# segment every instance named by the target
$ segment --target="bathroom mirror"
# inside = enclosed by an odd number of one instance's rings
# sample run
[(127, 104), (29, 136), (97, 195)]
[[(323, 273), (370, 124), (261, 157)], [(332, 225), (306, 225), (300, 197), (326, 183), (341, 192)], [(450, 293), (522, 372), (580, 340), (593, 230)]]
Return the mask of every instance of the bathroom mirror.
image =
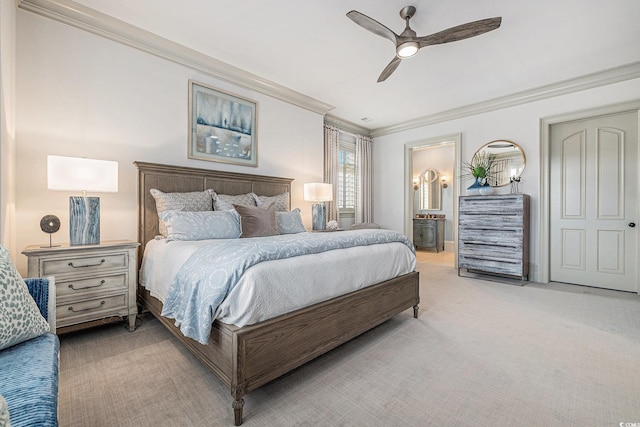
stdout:
[(484, 145), (476, 151), (473, 157), (491, 155), (494, 157), (489, 184), (494, 187), (504, 186), (510, 184), (510, 178), (519, 178), (524, 170), (526, 163), (525, 155), (521, 147), (511, 141), (505, 140), (495, 140)]
[(419, 189), (420, 193), (419, 210), (441, 210), (441, 187), (439, 178), (439, 174), (436, 170), (430, 169), (426, 169), (420, 176), (420, 185)]

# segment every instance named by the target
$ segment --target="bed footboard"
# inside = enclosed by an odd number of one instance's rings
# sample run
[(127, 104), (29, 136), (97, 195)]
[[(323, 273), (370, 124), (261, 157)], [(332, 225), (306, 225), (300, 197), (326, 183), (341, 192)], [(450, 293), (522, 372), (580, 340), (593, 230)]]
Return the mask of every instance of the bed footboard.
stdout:
[(419, 301), (418, 272), (414, 272), (269, 320), (240, 328), (216, 321), (213, 326), (210, 343), (207, 347), (183, 336), (170, 319), (160, 316), (162, 304), (141, 287), (141, 295), (150, 311), (199, 359), (229, 387), (234, 400), (232, 404), (235, 424), (240, 425), (243, 419), (244, 395), (323, 354), (380, 324), (408, 308), (413, 308), (413, 315), (417, 318)]

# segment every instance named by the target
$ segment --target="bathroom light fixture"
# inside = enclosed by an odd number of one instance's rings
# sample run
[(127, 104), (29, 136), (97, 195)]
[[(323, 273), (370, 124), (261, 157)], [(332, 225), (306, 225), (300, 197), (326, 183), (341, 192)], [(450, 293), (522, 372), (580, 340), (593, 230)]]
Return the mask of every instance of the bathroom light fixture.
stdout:
[(441, 179), (441, 184), (442, 188), (447, 188), (448, 186), (447, 182), (446, 184), (447, 177), (446, 175), (442, 175), (440, 179)]
[(100, 197), (87, 197), (86, 192), (118, 192), (118, 163), (114, 161), (96, 160), (84, 158), (68, 157), (49, 155), (47, 161), (47, 167), (48, 189), (66, 191), (81, 191), (83, 196), (69, 196), (70, 245), (100, 244)]

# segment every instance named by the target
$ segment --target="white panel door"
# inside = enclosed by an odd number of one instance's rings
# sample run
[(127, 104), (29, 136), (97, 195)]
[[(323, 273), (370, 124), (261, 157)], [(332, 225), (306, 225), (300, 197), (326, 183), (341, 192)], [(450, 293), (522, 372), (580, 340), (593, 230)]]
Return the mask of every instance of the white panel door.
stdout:
[(550, 211), (550, 280), (618, 290), (637, 292), (638, 230), (637, 172), (638, 112), (630, 112), (558, 124), (551, 126)]

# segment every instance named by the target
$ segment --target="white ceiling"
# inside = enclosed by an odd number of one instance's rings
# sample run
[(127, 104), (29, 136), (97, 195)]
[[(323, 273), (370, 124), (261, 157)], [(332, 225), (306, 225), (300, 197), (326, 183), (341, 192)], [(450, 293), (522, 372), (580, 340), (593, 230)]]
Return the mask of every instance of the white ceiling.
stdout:
[[(595, 72), (640, 61), (640, 0), (412, 0), (307, 0), (300, 2), (288, 0), (136, 0), (120, 1), (98, 0), (77, 0), (77, 2), (336, 107), (328, 114), (372, 130)], [(361, 28), (345, 16), (348, 11), (355, 9), (379, 21), (397, 33), (405, 27), (398, 10), (410, 3), (418, 9), (410, 25), (421, 36), (474, 20), (498, 16), (504, 18), (499, 29), (471, 39), (424, 48), (414, 57), (404, 61), (386, 82), (376, 83), (379, 74), (394, 56), (393, 43)], [(372, 118), (370, 122), (361, 121), (365, 117)]]

